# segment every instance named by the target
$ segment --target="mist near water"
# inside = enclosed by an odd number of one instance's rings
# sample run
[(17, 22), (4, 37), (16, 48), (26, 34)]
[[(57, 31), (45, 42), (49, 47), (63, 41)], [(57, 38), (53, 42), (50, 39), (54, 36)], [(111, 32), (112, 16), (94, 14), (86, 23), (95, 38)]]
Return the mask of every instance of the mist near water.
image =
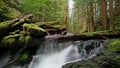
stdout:
[[(92, 43), (88, 41), (82, 42), (78, 41), (74, 42), (71, 42), (59, 43), (53, 40), (46, 40), (48, 41), (44, 42), (43, 46), (42, 44), (41, 46), (38, 50), (36, 55), (32, 57), (34, 58), (33, 59), (29, 65), (29, 67), (27, 68), (61, 68), (62, 66), (63, 65), (69, 63), (78, 61), (82, 60), (86, 60), (95, 56), (103, 49), (103, 44), (98, 41), (92, 41)], [(89, 49), (89, 54), (86, 50), (86, 47), (88, 46), (92, 45), (93, 45), (93, 47), (90, 51)]]

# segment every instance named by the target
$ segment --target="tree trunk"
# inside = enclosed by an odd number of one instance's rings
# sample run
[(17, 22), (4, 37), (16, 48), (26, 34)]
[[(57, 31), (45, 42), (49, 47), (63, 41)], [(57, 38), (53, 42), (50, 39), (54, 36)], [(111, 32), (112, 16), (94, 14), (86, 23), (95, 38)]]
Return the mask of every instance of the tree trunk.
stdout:
[(110, 9), (109, 7), (110, 17), (110, 23), (109, 21), (110, 25), (110, 30), (113, 30), (113, 23), (114, 13), (113, 4), (113, 0), (110, 0), (110, 5), (109, 3)]
[(65, 2), (67, 2), (66, 7), (66, 11), (64, 21), (64, 26), (67, 27), (68, 15), (68, 0)]
[(90, 1), (90, 32), (93, 32), (94, 30), (94, 14), (93, 5), (93, 1)]
[(101, 12), (102, 22), (103, 30), (106, 30), (107, 28), (107, 5), (106, 0), (101, 0)]

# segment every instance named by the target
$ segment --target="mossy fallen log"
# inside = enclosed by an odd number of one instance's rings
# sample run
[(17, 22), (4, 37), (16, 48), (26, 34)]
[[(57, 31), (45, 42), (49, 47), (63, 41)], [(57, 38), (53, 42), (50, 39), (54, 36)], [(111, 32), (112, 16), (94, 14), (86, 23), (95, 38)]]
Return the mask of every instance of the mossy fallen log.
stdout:
[(63, 31), (67, 29), (64, 27), (62, 26), (64, 25), (60, 25), (58, 21), (51, 21), (49, 22), (38, 22), (34, 24), (37, 25), (42, 28), (46, 30), (48, 32), (49, 32), (50, 35), (57, 34), (55, 33), (59, 34)]
[(25, 24), (23, 23), (28, 19), (32, 18), (34, 16), (31, 14), (27, 14), (29, 15), (26, 15), (22, 17), (13, 19), (3, 22), (0, 23), (0, 38), (1, 38), (7, 35), (14, 29), (17, 27), (23, 25), (21, 24)]
[(98, 33), (92, 32), (94, 33), (89, 33), (77, 35), (67, 35), (69, 36), (59, 35), (57, 37), (57, 35), (54, 37), (55, 36), (49, 37), (46, 38), (53, 39), (60, 41), (71, 41), (84, 40), (89, 40), (94, 39), (92, 40), (97, 39), (109, 39), (120, 38), (120, 31), (112, 31), (114, 32), (110, 31), (109, 32), (111, 33)]

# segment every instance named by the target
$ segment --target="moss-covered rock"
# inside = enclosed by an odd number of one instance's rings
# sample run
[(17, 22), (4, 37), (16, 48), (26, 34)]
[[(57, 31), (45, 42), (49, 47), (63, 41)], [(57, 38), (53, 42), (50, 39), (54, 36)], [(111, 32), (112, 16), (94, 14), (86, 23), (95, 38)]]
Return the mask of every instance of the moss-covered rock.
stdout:
[(28, 45), (29, 42), (31, 38), (30, 36), (27, 36), (23, 34), (16, 34), (14, 35), (10, 35), (3, 37), (0, 43), (0, 47), (22, 47), (26, 45)]
[(15, 61), (15, 63), (21, 63), (19, 64), (24, 63), (29, 59), (29, 55), (27, 53), (23, 53), (25, 54), (21, 54), (20, 57), (19, 55)]
[(95, 64), (97, 63), (90, 61), (92, 60), (84, 60), (84, 61), (72, 63), (67, 64), (61, 68), (101, 68), (97, 65), (99, 64)]

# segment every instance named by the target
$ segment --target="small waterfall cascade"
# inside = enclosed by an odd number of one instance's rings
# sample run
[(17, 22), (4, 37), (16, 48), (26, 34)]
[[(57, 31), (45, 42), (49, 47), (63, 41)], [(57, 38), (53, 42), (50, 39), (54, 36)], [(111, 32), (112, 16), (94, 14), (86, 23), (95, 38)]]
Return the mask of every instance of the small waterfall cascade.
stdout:
[(46, 39), (46, 41), (41, 44), (36, 54), (36, 55), (33, 56), (33, 59), (29, 65), (28, 68), (61, 68), (62, 66), (63, 65), (69, 63), (78, 61), (85, 60), (89, 59), (97, 55), (103, 48), (103, 43), (101, 41), (97, 40), (80, 41), (66, 42), (58, 42), (52, 39)]

